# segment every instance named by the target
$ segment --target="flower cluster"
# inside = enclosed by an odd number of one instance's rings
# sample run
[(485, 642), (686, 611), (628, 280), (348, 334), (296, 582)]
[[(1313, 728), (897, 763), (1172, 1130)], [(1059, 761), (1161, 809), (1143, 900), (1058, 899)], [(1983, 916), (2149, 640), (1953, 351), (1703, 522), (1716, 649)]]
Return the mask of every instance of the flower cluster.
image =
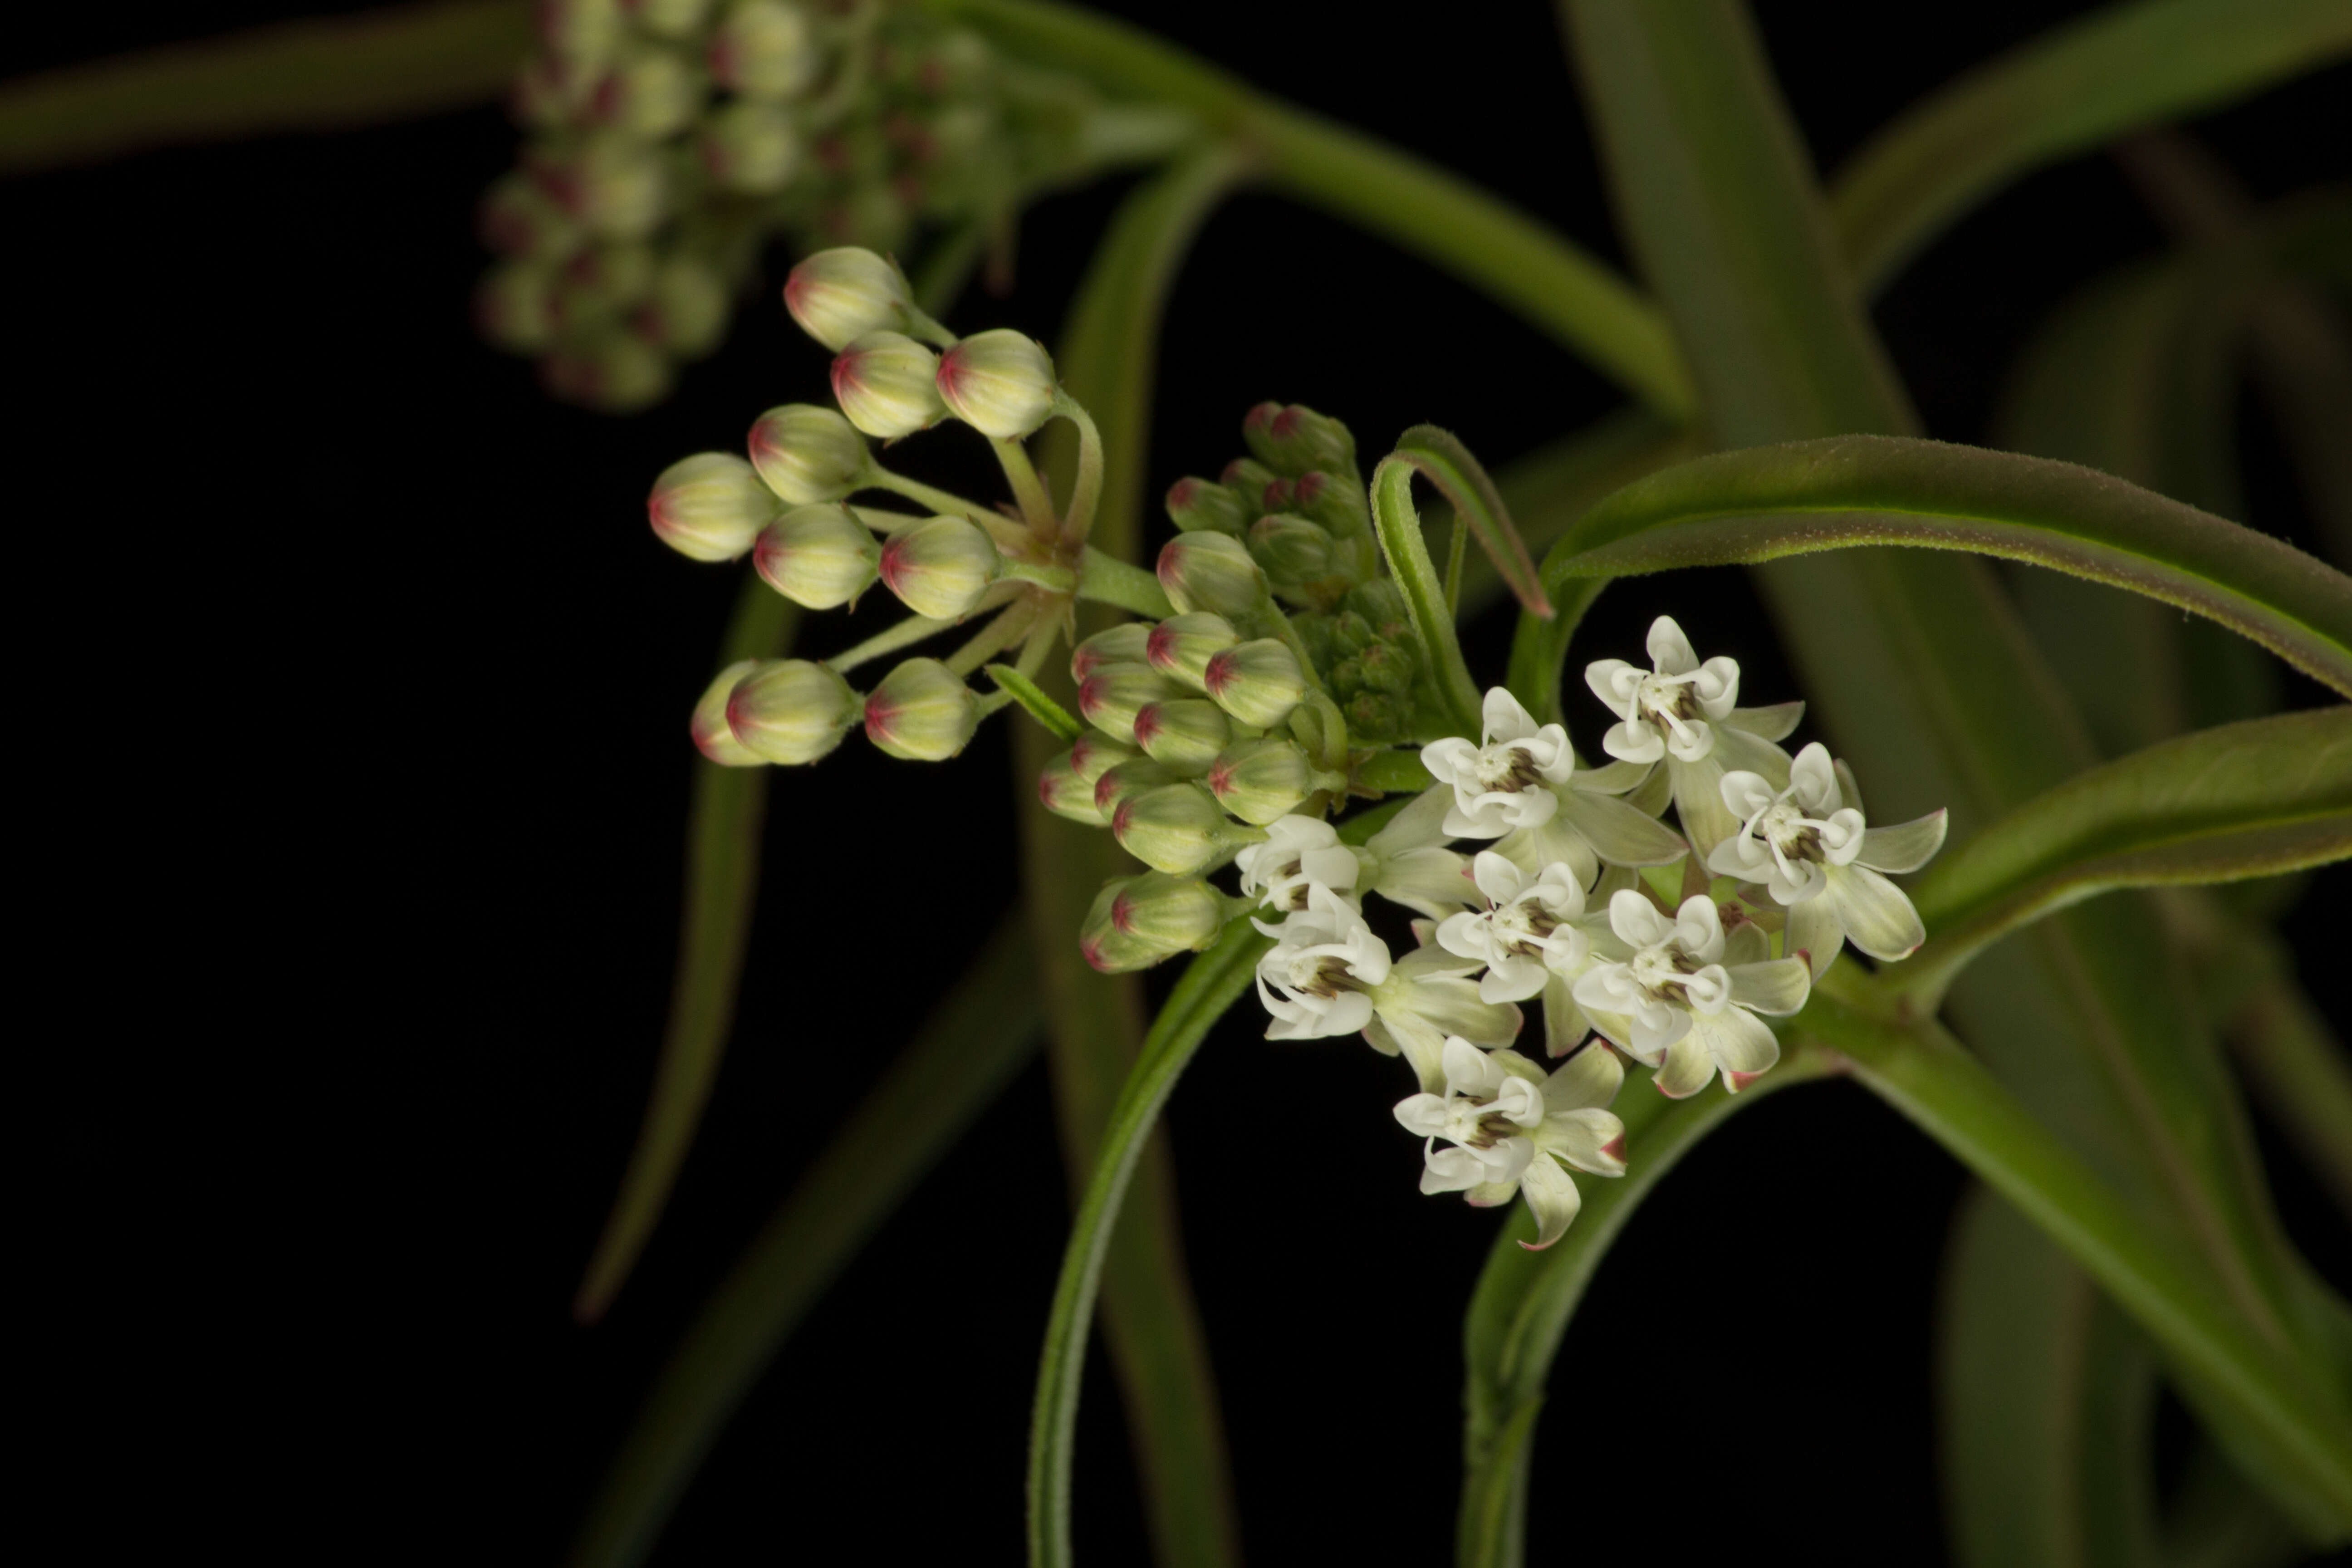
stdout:
[(503, 348), (538, 357), (549, 389), (568, 400), (618, 411), (664, 396), (679, 363), (712, 351), (765, 245), (781, 235), (796, 253), (831, 243), (898, 250), (929, 233), (952, 270), (988, 243), (1003, 247), (1026, 195), (1084, 168), (1148, 152), (1166, 137), (1131, 111), (1106, 107), (1077, 79), (1006, 62), (980, 37), (903, 0), (541, 0), (540, 47), (520, 73), (513, 106), (529, 139), (517, 170), (495, 184), (483, 203), (483, 237), (502, 260), (482, 281), (476, 310), (485, 333)]

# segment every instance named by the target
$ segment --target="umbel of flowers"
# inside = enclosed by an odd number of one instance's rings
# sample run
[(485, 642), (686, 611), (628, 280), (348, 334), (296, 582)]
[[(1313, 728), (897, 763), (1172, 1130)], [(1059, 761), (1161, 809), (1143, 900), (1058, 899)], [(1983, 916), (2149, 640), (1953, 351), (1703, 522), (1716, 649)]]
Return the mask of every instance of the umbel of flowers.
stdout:
[[(1884, 963), (1902, 960), (1925, 938), (1916, 910), (1887, 874), (1916, 870), (1942, 844), (1943, 813), (1887, 828), (1868, 826), (1853, 776), (1818, 742), (1785, 752), (1804, 705), (1742, 708), (1736, 661), (1700, 656), (1671, 617), (1650, 626), (1646, 668), (1612, 658), (1587, 667), (1603, 761), (1587, 766), (1560, 721), (1540, 721), (1506, 688), (1486, 692), (1476, 737), (1451, 732), (1428, 657), (1375, 541), (1352, 435), (1304, 405), (1259, 405), (1243, 425), (1249, 455), (1169, 491), (1175, 533), (1149, 577), (1086, 547), (1102, 463), (1090, 419), (1058, 386), (1043, 347), (1007, 331), (960, 339), (917, 310), (896, 267), (869, 252), (836, 249), (796, 268), (785, 295), (796, 321), (833, 349), (836, 410), (789, 405), (754, 423), (746, 457), (699, 453), (664, 472), (648, 503), (656, 533), (698, 560), (752, 559), (768, 584), (811, 609), (847, 605), (878, 581), (913, 614), (829, 659), (751, 662), (722, 671), (694, 712), (694, 740), (719, 763), (814, 763), (856, 727), (891, 755), (935, 762), (961, 751), (983, 716), (1016, 700), (1076, 738), (1039, 777), (1039, 800), (1056, 815), (1108, 830), (1142, 868), (1103, 887), (1076, 938), (1097, 969), (1130, 972), (1208, 945), (1242, 916), (1272, 942), (1255, 973), (1270, 1040), (1356, 1037), (1410, 1067), (1418, 1084), (1394, 1116), (1423, 1142), (1422, 1187), (1491, 1206), (1525, 1195), (1543, 1247), (1565, 1233), (1581, 1201), (1572, 1174), (1622, 1175), (1624, 1128), (1610, 1110), (1630, 1059), (1670, 1097), (1746, 1087), (1780, 1059), (1772, 1020), (1794, 1014), (1846, 943)], [(866, 439), (898, 440), (946, 420), (991, 438), (1019, 508), (1018, 521), (883, 468)], [(1146, 616), (1087, 637), (1069, 655), (1079, 718), (1060, 713), (1031, 684), (1085, 596)], [(1056, 508), (1020, 442), (1055, 416), (1078, 424), (1082, 454), (1075, 493)], [(981, 627), (953, 654), (907, 659), (863, 693), (846, 677), (867, 661), (976, 619)], [(1334, 817), (1416, 773), (1424, 782), (1344, 836)], [(876, 490), (920, 502), (929, 516), (869, 507), (851, 499)], [(1529, 1005), (1542, 1010), (1543, 1060), (1517, 1048)], [(985, 666), (999, 689), (984, 696), (970, 681)]]
[(495, 184), (483, 202), (482, 236), (501, 258), (479, 287), (476, 311), (486, 335), (504, 348), (537, 358), (549, 390), (568, 400), (616, 411), (641, 406), (666, 395), (678, 364), (714, 350), (765, 246), (781, 237), (795, 253), (844, 243), (901, 250), (922, 234), (942, 237), (949, 261), (1004, 245), (1021, 203), (1040, 186), (1165, 144), (1166, 119), (1106, 106), (1078, 79), (1004, 61), (981, 38), (905, 0), (540, 0), (540, 46), (519, 78), (512, 106), (528, 139), (516, 170)]

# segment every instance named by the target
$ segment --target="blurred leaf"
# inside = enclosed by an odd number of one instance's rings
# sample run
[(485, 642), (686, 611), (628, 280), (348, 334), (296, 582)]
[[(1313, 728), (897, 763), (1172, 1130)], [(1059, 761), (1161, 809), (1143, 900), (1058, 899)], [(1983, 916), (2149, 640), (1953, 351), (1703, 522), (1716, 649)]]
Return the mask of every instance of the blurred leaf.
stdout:
[(1372, 521), (1392, 577), (1404, 600), (1414, 628), (1433, 661), (1434, 683), (1456, 734), (1480, 733), (1481, 690), (1468, 671), (1461, 651), (1453, 612), (1426, 546), (1422, 521), (1412, 498), (1412, 481), (1419, 468), (1410, 459), (1391, 454), (1376, 466), (1370, 487)]
[(570, 1558), (573, 1568), (630, 1568), (645, 1560), (697, 1469), (731, 1415), (800, 1321), (875, 1231), (1026, 1062), (1036, 1046), (1040, 1005), (1027, 932), (1018, 910), (1003, 922), (964, 976), (925, 1021), (905, 1051), (846, 1120), (698, 1314), (654, 1384), (587, 1516)]
[(2284, 971), (2256, 984), (2230, 1020), (2226, 1032), (2261, 1102), (2308, 1161), (2344, 1214), (2352, 1216), (2352, 1060), (2303, 989)]
[(1015, 703), (1057, 740), (1066, 743), (1074, 742), (1084, 732), (1084, 727), (1032, 680), (1014, 668), (1000, 664), (986, 665), (984, 671), (1000, 689), (1012, 696)]

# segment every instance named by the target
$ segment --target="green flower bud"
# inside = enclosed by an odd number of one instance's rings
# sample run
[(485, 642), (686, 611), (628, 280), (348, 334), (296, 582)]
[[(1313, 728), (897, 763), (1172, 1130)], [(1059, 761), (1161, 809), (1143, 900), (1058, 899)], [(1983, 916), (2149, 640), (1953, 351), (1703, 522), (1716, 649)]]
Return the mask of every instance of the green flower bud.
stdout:
[(1301, 517), (1272, 513), (1253, 524), (1246, 538), (1251, 555), (1265, 569), (1268, 578), (1276, 584), (1308, 583), (1326, 575), (1332, 568), (1333, 539), (1327, 530)]
[(768, 410), (751, 428), (747, 444), (752, 465), (771, 489), (788, 502), (800, 505), (839, 500), (853, 492), (868, 462), (865, 441), (840, 413), (816, 405), (789, 405)]
[(690, 558), (705, 561), (733, 560), (747, 552), (778, 510), (776, 501), (745, 460), (722, 453), (700, 453), (683, 458), (661, 472), (648, 497), (648, 515), (652, 527), (664, 542)]
[(1241, 541), (1220, 533), (1192, 531), (1180, 534), (1163, 548), (1157, 561), (1157, 577), (1179, 613), (1209, 612), (1231, 617), (1253, 614), (1265, 600), (1268, 593), (1265, 575)]
[(1204, 773), (1233, 739), (1233, 728), (1225, 714), (1212, 702), (1194, 698), (1149, 703), (1138, 711), (1132, 725), (1136, 740), (1148, 755), (1181, 776), (1192, 776)]
[(1051, 414), (1058, 387), (1052, 361), (1041, 343), (1015, 331), (1000, 329), (980, 332), (959, 342), (940, 361), (936, 382), (940, 395), (956, 416), (986, 435), (1002, 439), (1024, 439), (1040, 427)]
[(803, 163), (803, 142), (788, 111), (775, 104), (742, 98), (721, 108), (707, 122), (698, 151), (713, 181), (724, 189), (744, 195), (772, 195), (787, 187)]
[(1129, 749), (1097, 734), (1082, 735), (1068, 751), (1050, 762), (1041, 773), (1038, 787), (1040, 803), (1055, 814), (1095, 826), (1108, 826), (1108, 819), (1094, 803), (1097, 782), (1114, 765), (1132, 759), (1136, 754)]
[(1246, 504), (1252, 519), (1277, 507), (1266, 500), (1267, 492), (1280, 487), (1282, 476), (1264, 465), (1248, 458), (1237, 458), (1228, 464), (1221, 474), (1221, 481), (1242, 497)]
[(1112, 927), (1121, 934), (1168, 952), (1187, 949), (1198, 950), (1213, 941), (1224, 924), (1226, 900), (1205, 881), (1155, 872), (1114, 881), (1109, 918)]
[(981, 717), (979, 698), (963, 680), (940, 660), (915, 658), (894, 668), (865, 700), (865, 724), (868, 739), (887, 753), (903, 760), (943, 761), (959, 754), (975, 732)]
[(1145, 659), (1152, 668), (1197, 689), (1203, 687), (1205, 669), (1210, 658), (1242, 640), (1233, 625), (1222, 616), (1203, 612), (1171, 616), (1151, 629), (1145, 645)]
[(726, 721), (736, 739), (751, 752), (772, 763), (792, 765), (814, 763), (835, 750), (860, 713), (860, 697), (834, 669), (802, 659), (761, 661), (753, 671), (737, 683), (724, 709)]
[(834, 360), (831, 374), (832, 387), (842, 411), (860, 431), (881, 439), (897, 439), (930, 426), (947, 413), (935, 384), (938, 359), (928, 348), (899, 332), (877, 330), (859, 336)]
[(1182, 688), (1148, 666), (1134, 664), (1107, 664), (1094, 669), (1079, 686), (1077, 700), (1080, 713), (1087, 722), (1122, 742), (1136, 743), (1134, 723), (1137, 713), (1149, 703), (1171, 700), (1187, 695)]
[(1168, 490), (1165, 500), (1168, 514), (1181, 531), (1204, 530), (1238, 536), (1243, 532), (1256, 511), (1238, 493), (1219, 482), (1188, 476), (1176, 481)]
[(551, 197), (592, 233), (609, 238), (634, 239), (648, 236), (668, 213), (671, 185), (664, 161), (656, 149), (621, 132), (608, 129), (590, 133), (569, 157), (541, 157), (535, 161), (534, 173)]
[(640, 29), (655, 37), (681, 40), (701, 31), (712, 7), (712, 0), (622, 0), (622, 8)]
[(1359, 682), (1362, 689), (1408, 698), (1412, 689), (1418, 661), (1409, 647), (1383, 641), (1368, 647), (1358, 658)]
[(656, 267), (650, 248), (640, 243), (604, 244), (578, 253), (563, 268), (551, 304), (559, 327), (570, 335), (614, 321), (651, 292)]
[(1271, 736), (1234, 745), (1213, 761), (1205, 781), (1225, 812), (1253, 825), (1265, 826), (1297, 809), (1317, 787), (1315, 771), (1304, 751), (1291, 741)]
[(1297, 512), (1324, 526), (1338, 539), (1368, 533), (1370, 524), (1368, 498), (1363, 489), (1351, 481), (1339, 479), (1322, 470), (1310, 470), (1289, 484), (1290, 504)]
[(1108, 881), (1097, 896), (1080, 929), (1080, 951), (1091, 966), (1104, 973), (1121, 973), (1147, 968), (1165, 959), (1176, 951), (1118, 931), (1112, 915), (1119, 893), (1132, 878)]
[(478, 214), (478, 226), (485, 247), (502, 256), (555, 260), (571, 253), (583, 242), (580, 226), (537, 180), (519, 172), (505, 175), (486, 193)]
[(965, 519), (940, 516), (896, 532), (880, 552), (880, 574), (893, 594), (919, 615), (936, 619), (956, 620), (971, 613), (995, 579), (1002, 563), (997, 549), (984, 531)]
[(1253, 408), (1244, 421), (1244, 439), (1258, 460), (1283, 475), (1297, 476), (1314, 468), (1350, 477), (1357, 472), (1354, 438), (1344, 425), (1301, 405), (1281, 405), (1268, 401)]
[(1339, 716), (1336, 708), (1328, 709), (1322, 703), (1302, 702), (1289, 716), (1287, 727), (1292, 736), (1306, 752), (1310, 761), (1318, 758), (1331, 759), (1337, 765), (1346, 741), (1352, 737), (1336, 733), (1332, 721)]
[(674, 256), (656, 265), (649, 295), (635, 319), (635, 331), (649, 342), (681, 358), (698, 358), (714, 350), (723, 337), (730, 312), (729, 290), (713, 269), (693, 256)]
[(1401, 591), (1393, 583), (1384, 579), (1373, 579), (1352, 588), (1343, 602), (1343, 609), (1361, 616), (1375, 628), (1378, 636), (1390, 639), (1412, 635), (1409, 613)]
[(625, 413), (646, 407), (667, 395), (673, 382), (672, 362), (656, 347), (630, 331), (604, 331), (581, 342), (560, 349), (541, 362), (541, 380), (550, 394), (559, 399), (611, 413)]
[(623, 21), (618, 0), (540, 0), (535, 17), (541, 41), (550, 55), (561, 59), (601, 61), (613, 54), (623, 35)]
[(1213, 657), (1204, 671), (1204, 686), (1211, 699), (1227, 713), (1257, 729), (1271, 729), (1284, 722), (1307, 694), (1307, 684), (1291, 650), (1275, 638), (1264, 638), (1240, 644)]
[(1292, 626), (1318, 672), (1328, 674), (1336, 659), (1341, 656), (1333, 647), (1335, 619), (1329, 614), (1306, 612), (1289, 616)]
[(1146, 663), (1151, 626), (1139, 622), (1126, 622), (1085, 638), (1074, 648), (1070, 667), (1073, 680), (1082, 682), (1104, 665), (1117, 663), (1132, 664)]
[(1196, 784), (1178, 783), (1134, 794), (1121, 800), (1110, 816), (1113, 833), (1122, 847), (1154, 869), (1180, 877), (1197, 872), (1213, 862), (1228, 843), (1226, 820), (1209, 792)]
[(796, 509), (768, 525), (757, 538), (753, 561), (760, 576), (782, 595), (810, 609), (824, 610), (851, 605), (875, 581), (881, 552), (872, 532), (838, 504), (814, 504)]
[(526, 60), (516, 79), (510, 101), (511, 115), (521, 126), (542, 132), (558, 132), (573, 126), (591, 100), (596, 78), (594, 62), (562, 58), (544, 53)]
[(689, 726), (693, 742), (707, 758), (719, 765), (734, 767), (760, 765), (766, 760), (739, 742), (728, 721), (727, 710), (736, 686), (757, 668), (759, 661), (746, 659), (729, 666), (710, 683), (695, 709)]
[(824, 62), (815, 32), (807, 13), (790, 0), (739, 0), (728, 11), (711, 37), (709, 56), (713, 74), (726, 86), (751, 99), (787, 100), (802, 94), (814, 80)]
[(1370, 745), (1405, 738), (1411, 728), (1412, 706), (1408, 699), (1398, 694), (1367, 688), (1359, 691), (1345, 703), (1344, 713), (1351, 739)]
[(896, 263), (864, 247), (845, 247), (818, 251), (793, 267), (782, 291), (787, 310), (803, 331), (836, 353), (867, 332), (881, 331), (903, 331), (913, 319), (912, 289)]
[(657, 47), (641, 47), (626, 50), (596, 85), (588, 108), (596, 120), (644, 139), (662, 139), (685, 129), (701, 110), (709, 91), (703, 74), (692, 60), (677, 51)]
[(551, 269), (542, 264), (517, 260), (497, 267), (480, 279), (474, 295), (474, 314), (478, 332), (497, 346), (520, 354), (541, 352), (553, 342), (557, 331), (553, 309), (554, 279)]

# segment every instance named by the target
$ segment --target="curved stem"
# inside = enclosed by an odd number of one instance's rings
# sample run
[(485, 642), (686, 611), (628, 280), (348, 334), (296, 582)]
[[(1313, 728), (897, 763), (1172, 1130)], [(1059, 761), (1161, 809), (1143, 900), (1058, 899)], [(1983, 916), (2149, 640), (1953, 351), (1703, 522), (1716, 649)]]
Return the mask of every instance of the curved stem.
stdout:
[(884, 654), (891, 653), (950, 628), (955, 623), (927, 617), (912, 616), (821, 662), (841, 675)]
[(1002, 651), (1024, 637), (1038, 618), (1034, 603), (1024, 602), (1009, 606), (972, 637), (942, 661), (950, 670), (967, 677)]
[(1000, 513), (949, 491), (886, 469), (877, 463), (871, 463), (858, 489), (876, 488), (886, 489), (931, 507), (938, 514), (960, 516), (992, 530), (1006, 521)]
[(1067, 512), (1063, 523), (1062, 537), (1068, 545), (1083, 542), (1090, 532), (1102, 492), (1105, 467), (1101, 437), (1090, 414), (1067, 393), (1057, 389), (1054, 412), (1069, 420), (1078, 430), (1079, 447), (1076, 471)]
[(1034, 533), (1041, 538), (1052, 538), (1056, 523), (1051, 498), (1024, 446), (1017, 440), (990, 437), (990, 445), (995, 453), (1024, 518)]
[(1163, 618), (1175, 613), (1155, 574), (1088, 546), (1082, 552), (1076, 588), (1077, 597), (1111, 605), (1149, 619)]

